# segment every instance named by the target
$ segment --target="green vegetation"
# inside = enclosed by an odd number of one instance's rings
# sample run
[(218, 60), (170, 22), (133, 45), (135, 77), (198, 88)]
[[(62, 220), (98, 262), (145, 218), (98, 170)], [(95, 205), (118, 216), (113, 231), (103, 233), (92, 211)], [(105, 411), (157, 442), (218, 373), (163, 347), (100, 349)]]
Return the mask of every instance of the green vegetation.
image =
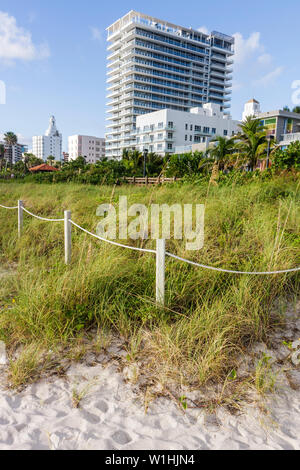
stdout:
[[(16, 273), (1, 279), (0, 292), (0, 339), (6, 342), (11, 358), (16, 350), (24, 352), (10, 365), (10, 381), (14, 387), (35, 379), (57, 363), (56, 357), (81, 358), (87, 349), (81, 346), (93, 327), (98, 330), (97, 352), (109, 345), (111, 335), (118, 335), (127, 350), (127, 361), (139, 361), (149, 384), (160, 384), (163, 391), (171, 382), (197, 387), (219, 379), (229, 385), (240, 384), (237, 359), (247, 346), (258, 340), (264, 339), (271, 326), (283, 320), (279, 314), (271, 314), (274, 301), (299, 294), (299, 275), (294, 273), (261, 277), (232, 275), (204, 270), (167, 258), (166, 273), (166, 307), (161, 309), (155, 305), (155, 257), (150, 254), (133, 252), (97, 241), (74, 228), (72, 264), (64, 266), (63, 224), (42, 222), (24, 215), (24, 234), (18, 241), (16, 212), (0, 209), (0, 254), (2, 266), (16, 264)], [(66, 209), (71, 210), (73, 221), (94, 232), (99, 221), (95, 214), (99, 203), (110, 202), (117, 206), (120, 195), (127, 195), (130, 203), (206, 203), (205, 246), (200, 252), (185, 252), (185, 242), (169, 240), (168, 251), (204, 264), (231, 269), (266, 271), (300, 266), (300, 246), (299, 177), (296, 172), (275, 177), (268, 171), (243, 174), (239, 172), (222, 175), (217, 186), (211, 186), (205, 178), (196, 178), (195, 183), (181, 183), (147, 188), (128, 186), (115, 187), (68, 184), (0, 183), (0, 204), (13, 205), (21, 198), (29, 210), (46, 217), (60, 218)], [(261, 389), (266, 388), (261, 379), (267, 364), (263, 363), (251, 380)], [(154, 248), (154, 241), (136, 242), (137, 246)]]
[[(148, 153), (146, 160), (146, 175), (152, 177), (163, 176), (189, 179), (202, 178), (215, 183), (219, 178), (219, 171), (244, 173), (246, 168), (252, 172), (256, 169), (259, 162), (263, 160), (273, 162), (271, 173), (286, 169), (299, 169), (300, 153), (300, 143), (291, 144), (286, 150), (282, 151), (276, 148), (274, 141), (268, 141), (267, 130), (262, 125), (260, 120), (250, 116), (240, 124), (240, 130), (237, 135), (230, 138), (217, 136), (211, 141), (208, 149), (204, 152), (197, 151), (178, 155), (168, 155), (162, 157), (154, 153)], [(138, 151), (124, 149), (121, 160), (110, 160), (103, 158), (95, 164), (87, 164), (85, 158), (81, 156), (70, 162), (56, 162), (53, 156), (48, 156), (47, 162), (59, 169), (59, 172), (30, 174), (30, 168), (43, 162), (31, 154), (24, 154), (24, 159), (12, 166), (11, 161), (8, 169), (8, 162), (5, 156), (5, 148), (0, 145), (0, 178), (10, 179), (12, 174), (17, 181), (44, 183), (55, 183), (68, 182), (101, 185), (118, 183), (126, 177), (138, 177), (143, 176), (144, 164), (144, 156)], [(5, 134), (5, 141), (12, 146), (17, 138), (11, 131)], [(235, 174), (231, 177), (235, 179)]]
[(300, 170), (300, 141), (291, 143), (285, 150), (275, 150), (273, 158), (275, 168), (281, 170), (286, 169), (290, 170), (293, 169)]

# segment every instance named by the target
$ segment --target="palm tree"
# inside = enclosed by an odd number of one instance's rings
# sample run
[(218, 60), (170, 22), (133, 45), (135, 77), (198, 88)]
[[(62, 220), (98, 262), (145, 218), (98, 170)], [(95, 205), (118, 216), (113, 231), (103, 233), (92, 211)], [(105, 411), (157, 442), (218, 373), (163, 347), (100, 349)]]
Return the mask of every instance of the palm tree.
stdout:
[(2, 170), (4, 162), (5, 154), (5, 146), (2, 144), (0, 144), (0, 171)]
[(252, 171), (256, 167), (258, 159), (261, 155), (265, 153), (267, 146), (267, 136), (265, 128), (261, 125), (261, 120), (256, 118), (253, 116), (248, 116), (239, 126), (241, 130), (236, 137), (239, 141), (237, 146), (245, 156), (251, 170)]
[(300, 106), (295, 106), (297, 107), (294, 107), (292, 111), (295, 113), (296, 113), (300, 114)]
[(213, 146), (208, 148), (207, 153), (210, 158), (214, 160), (210, 182), (215, 185), (217, 185), (217, 181), (219, 177), (219, 173), (220, 165), (224, 166), (231, 156), (235, 145), (235, 138), (228, 138), (220, 136), (217, 136), (209, 142), (213, 144)]
[(52, 165), (54, 161), (55, 163), (55, 157), (51, 155), (49, 155), (47, 159), (47, 163), (51, 165), (51, 163)]
[(213, 144), (217, 144), (209, 148), (207, 152), (210, 156), (210, 157), (214, 159), (219, 170), (219, 165), (224, 165), (230, 158), (235, 147), (235, 137), (229, 139), (221, 136), (217, 136), (209, 142)]
[(125, 150), (127, 151), (123, 151), (123, 161), (127, 169), (130, 170), (136, 177), (140, 172), (141, 174), (143, 163), (143, 155), (137, 150)]
[(43, 160), (40, 159), (35, 156), (34, 154), (30, 153), (24, 153), (23, 160), (25, 172), (28, 173), (30, 168), (34, 166), (36, 166), (43, 163)]
[(15, 146), (17, 144), (18, 140), (17, 135), (12, 132), (6, 132), (4, 135), (4, 140), (7, 145), (11, 147), (11, 149), (9, 152), (9, 162), (11, 169), (12, 167), (12, 154), (13, 156), (12, 147)]

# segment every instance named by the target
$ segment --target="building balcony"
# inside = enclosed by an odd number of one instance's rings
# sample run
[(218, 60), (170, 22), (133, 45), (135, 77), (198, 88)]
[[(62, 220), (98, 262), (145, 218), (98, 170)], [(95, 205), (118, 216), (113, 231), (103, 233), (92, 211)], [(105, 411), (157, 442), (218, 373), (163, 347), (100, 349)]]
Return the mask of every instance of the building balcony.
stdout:
[(116, 59), (116, 57), (120, 56), (121, 54), (121, 48), (120, 48), (116, 50), (112, 53), (107, 56), (107, 60), (110, 61)]
[(235, 52), (231, 49), (228, 49), (228, 48), (221, 45), (213, 44), (212, 43), (211, 48), (215, 50), (226, 51), (226, 53), (230, 54), (231, 55), (235, 54), (233, 53)]
[(136, 130), (136, 134), (139, 135), (148, 134), (154, 132), (158, 132), (167, 131), (171, 132), (176, 130), (176, 128), (175, 126), (171, 127), (167, 125), (165, 125), (161, 127), (157, 126), (152, 126), (146, 129), (142, 129)]
[(296, 133), (292, 133), (286, 134), (281, 135), (281, 139), (280, 145), (283, 145), (285, 142), (287, 145), (293, 142), (300, 141), (300, 132)]
[(106, 83), (112, 83), (114, 82), (119, 83), (120, 81), (120, 75), (119, 73), (110, 77), (106, 80)]
[(212, 69), (210, 73), (211, 77), (211, 82), (213, 79), (213, 77), (220, 78), (224, 79), (225, 81), (226, 76), (224, 72), (223, 74), (219, 72)]

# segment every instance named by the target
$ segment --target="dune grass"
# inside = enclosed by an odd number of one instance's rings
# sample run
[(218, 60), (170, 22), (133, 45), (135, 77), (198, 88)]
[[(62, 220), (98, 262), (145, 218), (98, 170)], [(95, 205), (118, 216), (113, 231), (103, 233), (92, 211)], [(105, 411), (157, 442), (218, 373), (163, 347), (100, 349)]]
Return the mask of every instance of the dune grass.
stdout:
[[(16, 386), (37, 378), (43, 360), (49, 365), (48, 355), (40, 352), (68, 350), (70, 355), (90, 329), (96, 327), (107, 344), (110, 332), (121, 337), (128, 351), (128, 360), (139, 361), (152, 381), (165, 385), (172, 382), (198, 387), (212, 381), (224, 381), (236, 366), (238, 356), (249, 344), (265, 338), (269, 328), (283, 320), (279, 312), (275, 316), (271, 309), (276, 300), (299, 295), (299, 275), (295, 273), (263, 277), (232, 275), (207, 271), (168, 258), (166, 269), (166, 307), (161, 309), (155, 305), (155, 257), (151, 254), (134, 252), (102, 243), (75, 229), (72, 238), (72, 264), (64, 266), (63, 224), (42, 222), (25, 215), (23, 237), (18, 241), (16, 212), (0, 210), (0, 259), (2, 266), (12, 263), (18, 263), (14, 275), (2, 278), (0, 288), (0, 339), (6, 342), (11, 358), (18, 348), (24, 348), (24, 357), (11, 362), (11, 383)], [(30, 211), (47, 217), (60, 218), (66, 209), (71, 210), (73, 220), (93, 232), (99, 220), (96, 215), (96, 207), (103, 202), (118, 203), (119, 195), (127, 195), (130, 203), (205, 203), (205, 246), (200, 252), (186, 252), (184, 242), (170, 240), (167, 244), (168, 251), (202, 263), (229, 269), (248, 270), (271, 270), (291, 268), (300, 265), (300, 239), (299, 182), (295, 176), (284, 176), (267, 181), (251, 182), (242, 186), (207, 187), (207, 184), (177, 184), (169, 186), (147, 188), (133, 187), (101, 187), (66, 184), (43, 185), (33, 184), (0, 183), (0, 204), (13, 205), (21, 198)], [(136, 246), (155, 248), (155, 242), (150, 240), (146, 242), (137, 241)], [(20, 373), (17, 368), (20, 364), (30, 370)]]

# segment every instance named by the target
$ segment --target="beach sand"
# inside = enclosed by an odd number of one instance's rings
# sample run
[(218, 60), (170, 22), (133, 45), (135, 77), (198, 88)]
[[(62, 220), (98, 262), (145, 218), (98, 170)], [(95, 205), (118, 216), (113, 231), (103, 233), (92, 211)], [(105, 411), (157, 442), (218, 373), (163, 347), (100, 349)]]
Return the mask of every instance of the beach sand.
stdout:
[[(149, 408), (146, 415), (143, 402), (134, 391), (132, 385), (125, 383), (123, 377), (112, 364), (104, 369), (100, 364), (92, 368), (82, 364), (72, 365), (65, 378), (52, 377), (31, 385), (19, 393), (0, 389), (0, 450), (22, 449), (85, 450), (91, 449), (114, 450), (164, 450), (247, 449), (300, 449), (300, 391), (291, 389), (287, 382), (281, 386), (276, 394), (266, 400), (262, 408), (257, 404), (245, 405), (242, 414), (233, 415), (221, 407), (213, 415), (198, 409), (188, 409), (185, 413), (177, 407), (175, 403), (165, 398), (160, 398), (150, 403)], [(82, 397), (79, 408), (74, 408), (74, 397)]]

